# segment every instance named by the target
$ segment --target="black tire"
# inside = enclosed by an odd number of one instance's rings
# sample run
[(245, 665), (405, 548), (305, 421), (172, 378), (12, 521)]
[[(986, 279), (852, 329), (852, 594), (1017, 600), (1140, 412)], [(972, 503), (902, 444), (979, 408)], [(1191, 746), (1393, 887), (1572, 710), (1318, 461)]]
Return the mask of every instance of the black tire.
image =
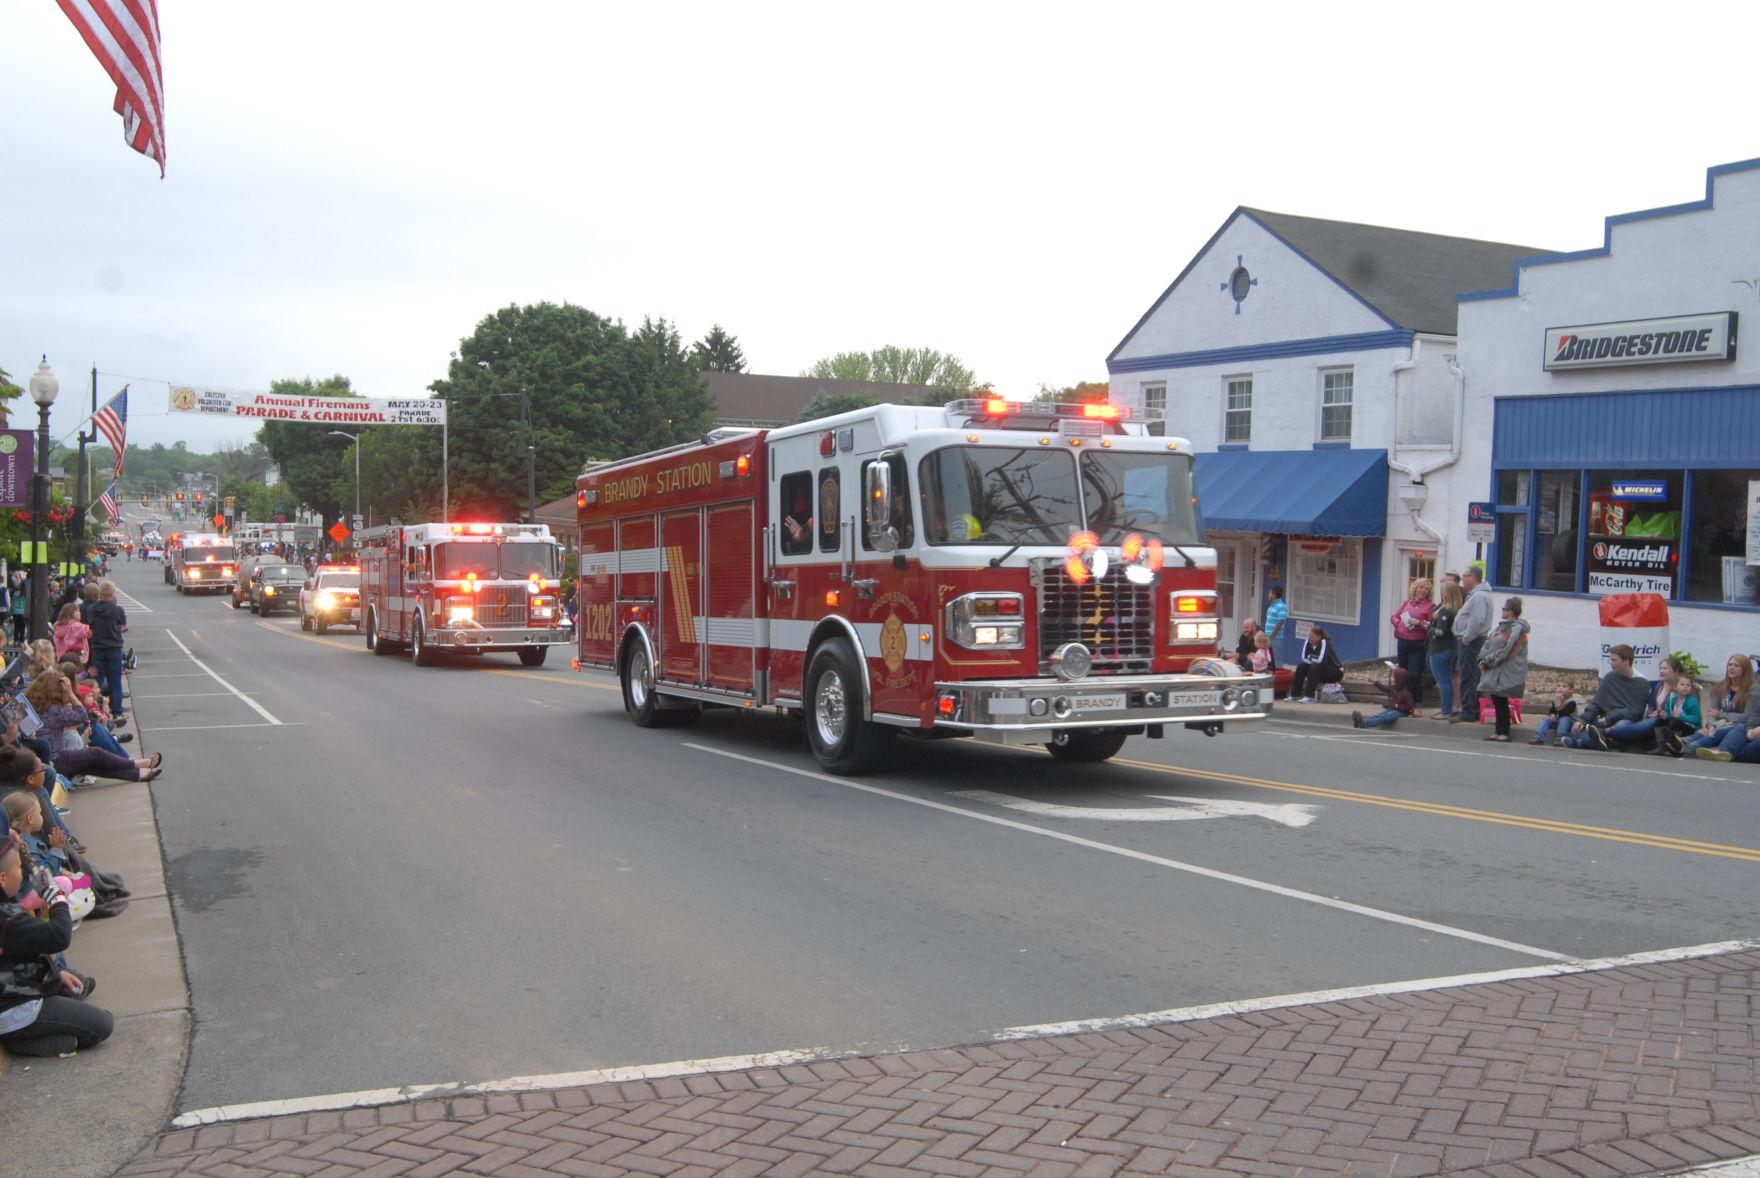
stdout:
[(548, 648), (540, 646), (522, 647), (517, 652), (520, 663), (527, 667), (538, 667), (544, 664), (547, 656)]
[(858, 775), (880, 767), (889, 754), (896, 730), (860, 719), (865, 711), (864, 686), (859, 666), (847, 640), (839, 638), (824, 643), (812, 654), (805, 682), (804, 717), (809, 747), (820, 764), (829, 772), (841, 775)]
[(435, 651), (426, 640), (424, 621), (419, 615), (415, 622), (411, 640), (412, 659), (417, 667), (430, 667), (434, 665), (437, 659)]
[(248, 604), (249, 613), (258, 613), (260, 612), (258, 604), (254, 599), (249, 599)]
[(365, 633), (368, 648), (373, 654), (384, 656), (395, 652), (396, 644), (383, 638), (377, 626), (376, 611), (369, 612)]
[(1066, 763), (1097, 763), (1109, 759), (1121, 750), (1126, 739), (1126, 733), (1109, 729), (1058, 730), (1051, 741), (1046, 742), (1046, 747), (1054, 758)]
[(654, 672), (645, 645), (632, 642), (619, 666), (620, 682), (625, 709), (637, 726), (644, 728), (662, 728), (694, 725), (701, 715), (698, 707), (661, 707), (660, 694), (655, 688)]
[(273, 605), (266, 601), (259, 606), (259, 616), (265, 618), (270, 617), (274, 611)]
[(328, 629), (328, 623), (324, 616), (319, 615), (313, 620), (313, 625), (317, 634), (322, 635), (326, 634)]

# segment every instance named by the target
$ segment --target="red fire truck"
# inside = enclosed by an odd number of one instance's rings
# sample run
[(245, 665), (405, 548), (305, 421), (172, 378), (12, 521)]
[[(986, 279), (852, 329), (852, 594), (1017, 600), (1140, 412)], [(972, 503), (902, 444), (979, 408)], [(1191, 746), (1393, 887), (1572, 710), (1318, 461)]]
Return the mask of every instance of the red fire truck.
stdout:
[(558, 549), (546, 525), (506, 523), (427, 523), (379, 527), (358, 532), (362, 623), (368, 648), (378, 655), (409, 650), (418, 666), (431, 666), (443, 652), (515, 651), (524, 666), (542, 665), (550, 647), (573, 645), (574, 632), (561, 606)]
[(191, 533), (176, 537), (166, 553), (164, 573), (166, 583), (174, 586), (180, 594), (234, 589), (237, 578), (237, 549), (230, 540), (216, 533)]
[(830, 771), (851, 773), (877, 766), (895, 734), (960, 735), (1009, 744), (1043, 743), (1064, 762), (1104, 761), (1133, 733), (1159, 738), (1170, 723), (1216, 735), (1227, 722), (1265, 719), (1272, 707), (1272, 681), (1220, 659), (1215, 550), (1203, 546), (1189, 443), (1156, 435), (1118, 406), (1027, 403), (987, 398), (955, 401), (942, 408), (881, 405), (772, 431), (734, 431), (592, 469), (577, 481), (581, 525), (579, 663), (617, 670), (627, 711), (641, 727), (691, 723), (703, 706), (774, 707), (802, 714), (813, 753)]

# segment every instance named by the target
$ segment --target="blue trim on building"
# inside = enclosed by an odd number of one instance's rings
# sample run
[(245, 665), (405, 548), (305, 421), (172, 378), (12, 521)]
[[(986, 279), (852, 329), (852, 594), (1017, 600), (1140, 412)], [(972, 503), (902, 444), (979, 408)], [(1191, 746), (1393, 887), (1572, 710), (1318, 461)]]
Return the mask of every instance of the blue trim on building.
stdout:
[(1715, 183), (1718, 176), (1760, 168), (1760, 158), (1710, 167), (1707, 172), (1706, 195), (1702, 200), (1609, 216), (1605, 220), (1603, 245), (1598, 248), (1519, 259), (1513, 264), (1510, 287), (1494, 290), (1456, 294), (1457, 302), (1477, 301), (1518, 296), (1522, 269), (1526, 267), (1561, 263), (1607, 256), (1612, 252), (1613, 232), (1616, 225), (1632, 222), (1708, 210), (1714, 207)]
[(1226, 444), (1221, 444), (1216, 447), (1216, 451), (1225, 453), (1232, 452), (1246, 452), (1250, 450), (1250, 445), (1238, 443), (1230, 443)]
[[(1205, 243), (1107, 356), (1108, 372), (1142, 371), (1142, 368), (1113, 368), (1114, 363), (1119, 354), (1142, 327), (1168, 299), (1227, 229), (1237, 220), (1244, 216), (1334, 283), (1391, 327), (1398, 328), (1398, 324), (1364, 297), (1242, 206), (1238, 206)], [(1412, 332), (1406, 331), (1408, 346)], [(1234, 310), (1239, 312), (1239, 303)]]
[(1330, 279), (1342, 290), (1349, 294), (1366, 308), (1392, 327), (1396, 328), (1400, 326), (1386, 314), (1337, 276), (1333, 274), (1279, 233), (1243, 207), (1237, 210), (1318, 271)]
[(1235, 364), (1259, 360), (1352, 352), (1410, 348), (1414, 335), (1409, 329), (1393, 330), (1280, 341), (1261, 344), (1115, 360), (1109, 358), (1107, 364), (1109, 375), (1133, 372)]
[(1557, 394), (1494, 398), (1492, 469), (1593, 469), (1608, 470), (1748, 468), (1760, 465), (1760, 384), (1724, 387)]
[(1383, 536), (1386, 530), (1388, 469), (1385, 450), (1342, 450), (1317, 453), (1302, 451), (1205, 452), (1196, 455), (1196, 473), (1205, 527), (1228, 531), (1327, 536)]

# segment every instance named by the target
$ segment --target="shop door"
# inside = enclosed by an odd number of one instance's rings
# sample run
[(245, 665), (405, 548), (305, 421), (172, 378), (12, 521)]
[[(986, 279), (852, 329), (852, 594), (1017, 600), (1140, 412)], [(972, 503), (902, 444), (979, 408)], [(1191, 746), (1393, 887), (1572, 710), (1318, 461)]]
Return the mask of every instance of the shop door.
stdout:
[(1246, 540), (1214, 540), (1218, 554), (1217, 588), (1221, 627), (1221, 641), (1225, 650), (1232, 650), (1239, 638), (1241, 621), (1248, 618), (1257, 618), (1257, 543)]

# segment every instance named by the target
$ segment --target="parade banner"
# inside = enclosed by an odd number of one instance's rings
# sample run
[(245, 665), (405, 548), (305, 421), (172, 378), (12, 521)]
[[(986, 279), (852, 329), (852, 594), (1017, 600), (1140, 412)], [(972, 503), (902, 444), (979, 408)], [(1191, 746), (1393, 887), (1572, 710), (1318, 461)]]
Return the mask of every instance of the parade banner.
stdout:
[(34, 435), (28, 430), (2, 430), (0, 434), (0, 507), (13, 508), (29, 508), (34, 452)]
[(173, 412), (200, 413), (253, 419), (339, 425), (416, 425), (443, 426), (446, 422), (446, 402), (435, 397), (389, 400), (349, 397), (287, 395), (226, 391), (178, 386), (171, 388), (170, 407)]

